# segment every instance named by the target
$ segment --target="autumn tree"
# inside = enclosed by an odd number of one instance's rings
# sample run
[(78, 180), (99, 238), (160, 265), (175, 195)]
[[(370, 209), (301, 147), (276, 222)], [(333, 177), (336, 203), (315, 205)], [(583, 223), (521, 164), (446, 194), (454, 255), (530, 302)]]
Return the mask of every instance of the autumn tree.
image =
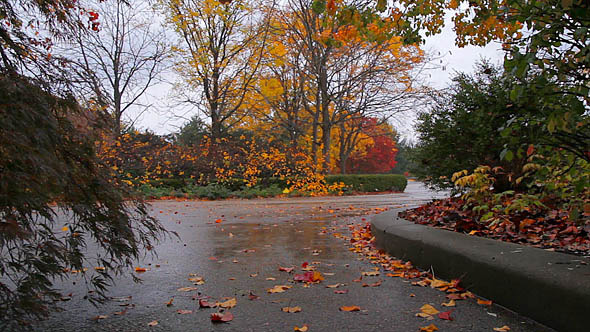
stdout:
[[(95, 103), (100, 107), (106, 108), (113, 118), (113, 134), (120, 135), (123, 117), (132, 108), (141, 109), (140, 114), (149, 109), (151, 105), (143, 101), (148, 89), (160, 81), (160, 75), (167, 65), (169, 50), (165, 33), (154, 19), (155, 12), (144, 2), (130, 4), (125, 0), (101, 1), (92, 0), (81, 3), (86, 8), (92, 8), (93, 13), (100, 13), (100, 19), (93, 20), (88, 26), (88, 12), (82, 12), (78, 18), (79, 29), (71, 31), (72, 37), (64, 43), (62, 51), (71, 60), (68, 67), (75, 82), (80, 88), (78, 98)], [(134, 119), (130, 118), (132, 126)]]
[(176, 69), (183, 79), (185, 86), (177, 88), (179, 100), (195, 107), (208, 117), (211, 137), (218, 138), (243, 119), (245, 112), (242, 107), (244, 101), (253, 84), (266, 43), (266, 24), (257, 24), (256, 4), (244, 0), (226, 1), (207, 0), (203, 1), (192, 0), (188, 1), (174, 0), (163, 3), (169, 21), (178, 34), (182, 42), (175, 50), (178, 56)]
[[(0, 165), (0, 309), (0, 330), (15, 330), (30, 323), (31, 319), (47, 316), (62, 295), (53, 285), (55, 279), (68, 277), (71, 270), (83, 271), (86, 266), (104, 267), (104, 270), (90, 272), (86, 274), (89, 285), (94, 291), (89, 298), (96, 300), (105, 299), (105, 291), (115, 275), (127, 272), (137, 258), (166, 232), (156, 220), (149, 216), (145, 205), (132, 197), (123, 185), (114, 180), (111, 171), (100, 162), (95, 155), (94, 144), (103, 122), (100, 111), (93, 111), (81, 108), (72, 96), (74, 92), (62, 69), (69, 59), (51, 54), (54, 41), (65, 36), (65, 31), (79, 28), (76, 19), (80, 10), (89, 14), (88, 23), (93, 24), (99, 14), (81, 8), (76, 0), (38, 1), (17, 1), (1, 0), (0, 5)], [(89, 245), (96, 245), (96, 255), (89, 257), (85, 251)]]

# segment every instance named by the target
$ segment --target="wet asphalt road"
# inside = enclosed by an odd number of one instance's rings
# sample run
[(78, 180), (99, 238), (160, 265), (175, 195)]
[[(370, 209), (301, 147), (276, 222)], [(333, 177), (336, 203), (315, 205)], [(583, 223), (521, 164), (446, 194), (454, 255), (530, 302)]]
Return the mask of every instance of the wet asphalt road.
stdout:
[[(420, 327), (433, 323), (442, 331), (488, 331), (506, 325), (513, 331), (552, 331), (497, 306), (487, 307), (472, 301), (458, 301), (453, 313), (454, 321), (444, 321), (438, 318), (430, 321), (415, 316), (422, 305), (429, 303), (441, 311), (448, 310), (440, 304), (446, 302), (445, 293), (430, 288), (413, 286), (407, 280), (382, 276), (364, 277), (363, 281), (370, 283), (382, 280), (380, 287), (361, 287), (361, 283), (353, 282), (364, 271), (371, 271), (374, 266), (359, 255), (350, 251), (346, 242), (333, 236), (334, 232), (345, 233), (347, 225), (368, 221), (371, 215), (384, 209), (423, 203), (438, 195), (424, 189), (419, 183), (410, 183), (405, 193), (395, 194), (340, 197), (209, 201), (152, 201), (152, 211), (167, 229), (178, 232), (180, 238), (168, 239), (156, 247), (158, 257), (148, 257), (137, 265), (148, 269), (139, 275), (143, 282), (139, 284), (133, 282), (129, 276), (118, 278), (110, 293), (114, 300), (96, 307), (82, 300), (87, 291), (79, 275), (72, 275), (72, 279), (58, 284), (64, 294), (71, 294), (71, 300), (59, 303), (65, 310), (37, 326), (36, 331), (293, 331), (295, 326), (308, 325), (309, 331), (419, 331)], [(230, 323), (212, 324), (209, 316), (218, 309), (199, 308), (197, 298), (208, 298), (210, 302), (221, 301), (225, 298), (236, 298), (237, 304), (231, 311), (235, 318)], [(306, 288), (303, 283), (293, 283), (293, 273), (278, 271), (278, 267), (295, 267), (294, 273), (301, 273), (302, 262), (313, 264), (325, 277), (324, 281)], [(293, 286), (284, 292), (271, 294), (266, 291), (276, 285)], [(341, 312), (339, 306), (361, 306), (359, 312)], [(280, 308), (300, 306), (303, 311), (296, 313), (283, 313)], [(189, 279), (192, 275), (204, 278), (205, 284), (195, 286)], [(346, 284), (336, 289), (325, 287), (337, 283)], [(348, 289), (348, 294), (335, 294), (334, 290)], [(177, 291), (184, 287), (197, 287), (190, 291)], [(255, 300), (248, 299), (250, 293), (260, 296)], [(91, 320), (100, 314), (107, 317), (99, 320)], [(177, 310), (192, 310), (186, 314), (178, 314)], [(159, 323), (154, 326), (147, 325), (154, 321)], [(172, 306), (165, 305), (172, 299)]]

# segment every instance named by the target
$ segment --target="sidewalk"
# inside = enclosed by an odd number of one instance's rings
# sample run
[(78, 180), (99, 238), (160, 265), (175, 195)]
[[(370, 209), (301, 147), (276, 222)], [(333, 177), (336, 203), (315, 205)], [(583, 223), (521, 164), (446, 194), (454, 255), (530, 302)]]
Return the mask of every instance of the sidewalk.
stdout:
[(376, 215), (371, 222), (371, 228), (378, 247), (401, 259), (409, 260), (415, 265), (424, 269), (433, 269), (436, 276), (444, 279), (461, 278), (463, 286), (472, 291), (514, 311), (560, 331), (589, 331), (590, 299), (590, 259), (582, 257), (494, 240), (462, 234), (413, 223), (397, 217), (402, 208)]

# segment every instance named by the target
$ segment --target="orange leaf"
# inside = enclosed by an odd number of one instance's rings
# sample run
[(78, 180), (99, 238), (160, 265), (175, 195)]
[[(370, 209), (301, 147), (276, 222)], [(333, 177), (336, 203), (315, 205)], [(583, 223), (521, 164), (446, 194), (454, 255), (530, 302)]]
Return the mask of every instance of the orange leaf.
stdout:
[(343, 306), (338, 309), (341, 311), (351, 312), (354, 311), (359, 311), (361, 310), (360, 306)]
[(136, 273), (142, 273), (147, 271), (147, 269), (145, 268), (140, 267), (136, 267), (135, 270)]
[(215, 223), (221, 223), (222, 221), (222, 219), (217, 219), (216, 218)]
[(438, 330), (438, 329), (434, 324), (430, 324), (429, 326), (424, 327), (420, 327), (420, 331), (423, 332), (433, 332)]
[(308, 326), (306, 325), (301, 326), (303, 327), (299, 327), (295, 326), (294, 328), (294, 332), (295, 331), (305, 332), (308, 331)]
[(499, 328), (493, 328), (494, 331), (501, 332), (506, 332), (510, 330), (510, 326), (509, 328), (507, 325), (505, 325)]
[(172, 298), (167, 302), (165, 303), (168, 307), (173, 305), (173, 302), (174, 298)]
[(435, 315), (439, 313), (439, 311), (431, 305), (429, 304), (425, 304), (420, 308), (421, 312), (426, 314), (429, 315)]
[(158, 325), (158, 321), (156, 320), (150, 322), (146, 325), (150, 326), (154, 326)]
[(481, 305), (488, 305), (488, 306), (492, 305), (492, 301), (491, 300), (487, 300), (477, 299), (477, 303)]
[(297, 306), (295, 307), (284, 307), (280, 309), (284, 312), (291, 313), (301, 312), (302, 311), (301, 307)]

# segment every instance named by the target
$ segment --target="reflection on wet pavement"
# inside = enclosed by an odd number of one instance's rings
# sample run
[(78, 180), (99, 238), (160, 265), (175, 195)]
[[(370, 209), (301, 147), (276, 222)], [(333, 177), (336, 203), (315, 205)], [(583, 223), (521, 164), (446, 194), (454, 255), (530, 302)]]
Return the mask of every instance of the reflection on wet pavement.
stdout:
[[(374, 267), (349, 250), (346, 242), (334, 237), (334, 232), (346, 232), (348, 224), (369, 221), (370, 215), (392, 208), (423, 203), (438, 195), (425, 189), (418, 183), (411, 182), (406, 192), (398, 194), (308, 198), (212, 201), (153, 201), (153, 212), (169, 230), (177, 232), (181, 238), (167, 239), (156, 247), (157, 256), (144, 258), (138, 265), (149, 270), (138, 275), (144, 280), (141, 284), (133, 283), (128, 276), (117, 277), (110, 294), (117, 299), (95, 308), (82, 299), (87, 291), (78, 275), (73, 275), (73, 279), (59, 284), (65, 294), (72, 293), (72, 300), (62, 303), (65, 310), (38, 326), (39, 331), (292, 331), (293, 327), (308, 324), (311, 332), (331, 330), (350, 331), (416, 331), (427, 323), (413, 315), (425, 303), (439, 304), (445, 301), (444, 294), (427, 288), (412, 287), (404, 280), (379, 277), (365, 277), (368, 282), (384, 281), (381, 286), (365, 288), (353, 281)], [(488, 331), (495, 326), (510, 325), (513, 331), (531, 331), (530, 324), (521, 324), (522, 318), (495, 310), (493, 317), (477, 304), (465, 304), (455, 315), (456, 321), (436, 324), (449, 327), (448, 331)], [(235, 318), (230, 324), (212, 325), (209, 315), (217, 309), (199, 309), (197, 298), (219, 300), (228, 297), (236, 297), (238, 305), (231, 310)], [(325, 277), (324, 283), (304, 287), (304, 283), (293, 283), (293, 274), (279, 271), (279, 267), (295, 267), (295, 273), (300, 273), (303, 262), (314, 265)], [(324, 285), (342, 283), (349, 294), (336, 294)], [(344, 313), (337, 309), (344, 305), (358, 305), (364, 310), (357, 313)], [(291, 285), (291, 289), (279, 294), (270, 294), (266, 291), (276, 285)], [(294, 314), (280, 312), (283, 306), (302, 306), (302, 312)], [(205, 284), (195, 285), (187, 279), (192, 275), (203, 277)], [(178, 309), (194, 311), (189, 314), (176, 314)], [(256, 294), (260, 299), (249, 301), (249, 294)], [(95, 321), (90, 319), (99, 315), (108, 317)], [(147, 326), (151, 321), (159, 321), (157, 326)], [(187, 287), (196, 287), (188, 291), (178, 291)]]

